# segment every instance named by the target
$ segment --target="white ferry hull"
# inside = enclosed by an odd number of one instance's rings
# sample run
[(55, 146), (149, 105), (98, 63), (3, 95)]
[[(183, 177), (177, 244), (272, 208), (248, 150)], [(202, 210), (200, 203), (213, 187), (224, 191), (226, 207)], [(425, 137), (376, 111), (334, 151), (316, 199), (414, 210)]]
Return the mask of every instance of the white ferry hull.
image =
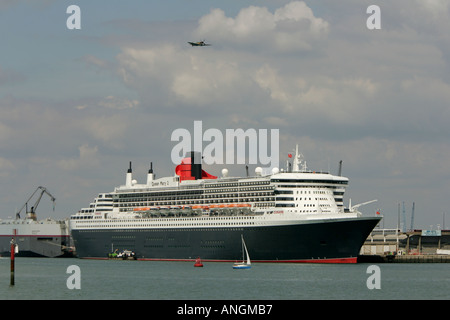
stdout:
[(18, 247), (18, 252), (15, 256), (22, 257), (59, 257), (69, 255), (68, 249), (70, 240), (68, 225), (62, 221), (36, 221), (24, 219), (4, 221), (0, 224), (0, 256), (10, 256), (10, 241), (14, 236)]

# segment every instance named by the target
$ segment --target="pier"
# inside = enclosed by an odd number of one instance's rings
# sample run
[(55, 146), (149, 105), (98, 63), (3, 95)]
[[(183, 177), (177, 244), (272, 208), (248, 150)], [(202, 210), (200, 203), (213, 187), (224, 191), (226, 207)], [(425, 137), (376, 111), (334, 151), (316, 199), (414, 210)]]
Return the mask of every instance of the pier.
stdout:
[(391, 263), (450, 263), (450, 230), (411, 230), (406, 232), (402, 232), (397, 229), (374, 229), (366, 240), (362, 247), (358, 258), (358, 262)]
[(407, 263), (449, 263), (450, 261), (450, 255), (441, 255), (435, 254), (433, 255), (397, 255), (392, 259), (386, 259), (389, 261), (386, 262)]
[(431, 254), (429, 255), (398, 255), (390, 254), (388, 255), (360, 255), (358, 258), (358, 263), (450, 263), (450, 255)]

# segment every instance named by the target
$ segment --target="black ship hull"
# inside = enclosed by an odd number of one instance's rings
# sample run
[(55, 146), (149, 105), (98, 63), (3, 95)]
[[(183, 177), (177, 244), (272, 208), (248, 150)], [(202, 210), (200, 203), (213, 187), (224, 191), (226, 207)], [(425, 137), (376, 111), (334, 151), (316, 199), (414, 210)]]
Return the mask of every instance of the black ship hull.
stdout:
[(199, 256), (204, 261), (234, 261), (242, 259), (241, 244), (241, 235), (244, 237), (252, 262), (305, 262), (338, 263), (356, 263), (360, 249), (369, 234), (381, 219), (377, 217), (303, 221), (287, 225), (208, 228), (194, 227), (186, 228), (96, 229), (72, 230), (77, 256), (81, 258), (106, 258), (110, 252), (117, 250), (129, 250), (134, 251), (138, 259), (147, 260), (193, 260)]

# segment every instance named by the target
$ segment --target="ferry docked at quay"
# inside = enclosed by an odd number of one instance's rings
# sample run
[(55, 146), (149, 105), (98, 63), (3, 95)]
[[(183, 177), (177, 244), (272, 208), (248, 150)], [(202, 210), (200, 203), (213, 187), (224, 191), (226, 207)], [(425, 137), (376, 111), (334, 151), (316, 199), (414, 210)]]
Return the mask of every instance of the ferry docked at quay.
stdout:
[(376, 216), (363, 216), (357, 209), (360, 205), (344, 207), (343, 196), (349, 180), (345, 177), (324, 172), (308, 171), (302, 155), (298, 153), (297, 147), (291, 170), (281, 170), (274, 168), (270, 174), (263, 174), (261, 168), (257, 167), (253, 176), (229, 177), (226, 169), (222, 169), (222, 177), (216, 177), (202, 170), (200, 153), (189, 152), (175, 170), (176, 175), (156, 179), (151, 165), (145, 184), (138, 184), (132, 177), (131, 161), (126, 177), (125, 185), (117, 187), (112, 192), (99, 194), (89, 208), (85, 208), (70, 217), (69, 224), (78, 258), (105, 258), (115, 250), (132, 250), (138, 260), (167, 260), (192, 261), (199, 257), (204, 261), (236, 261), (242, 258), (241, 243), (243, 238), (253, 262), (289, 262), (356, 263), (361, 246), (381, 218)]
[[(0, 219), (0, 256), (9, 257), (11, 249), (11, 242), (13, 238), (17, 246), (15, 256), (22, 257), (72, 257), (72, 249), (70, 246), (70, 238), (68, 220), (56, 220), (49, 218), (41, 220), (37, 220), (36, 213), (37, 208), (43, 195), (47, 194), (55, 205), (55, 199), (44, 186), (38, 186), (19, 211), (17, 211), (14, 219)], [(32, 199), (37, 193), (38, 197), (33, 206), (29, 206)], [(20, 214), (26, 207), (26, 216), (22, 219)]]

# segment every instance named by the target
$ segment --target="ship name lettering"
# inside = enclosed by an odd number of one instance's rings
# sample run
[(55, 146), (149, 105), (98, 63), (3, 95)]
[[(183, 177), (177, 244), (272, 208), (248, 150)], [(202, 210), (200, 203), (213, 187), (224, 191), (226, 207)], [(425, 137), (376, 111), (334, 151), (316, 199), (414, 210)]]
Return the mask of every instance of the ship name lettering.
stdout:
[(157, 182), (152, 182), (152, 186), (164, 186), (168, 185), (168, 182), (164, 181), (159, 181)]

